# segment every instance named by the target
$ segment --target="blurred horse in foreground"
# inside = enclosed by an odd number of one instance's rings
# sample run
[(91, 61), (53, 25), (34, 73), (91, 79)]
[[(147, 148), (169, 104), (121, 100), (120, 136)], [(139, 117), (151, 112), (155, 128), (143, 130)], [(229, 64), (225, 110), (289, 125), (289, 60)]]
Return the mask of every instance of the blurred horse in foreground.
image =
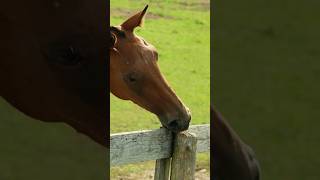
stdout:
[(46, 0), (34, 0), (30, 1), (5, 1), (0, 4), (0, 40), (0, 96), (23, 113), (38, 120), (52, 122), (65, 122), (79, 132), (87, 135), (100, 144), (107, 146), (107, 115), (108, 109), (107, 75), (107, 58), (108, 54), (107, 41), (107, 34), (106, 19), (106, 2), (98, 0), (87, 1), (83, 0), (58, 1)]
[(213, 128), (211, 129), (213, 136), (213, 175), (215, 180), (259, 180), (260, 176), (260, 168), (259, 163), (256, 158), (253, 150), (246, 144), (245, 144), (237, 134), (221, 115), (220, 113), (216, 111), (213, 107), (210, 107), (211, 122), (213, 120)]

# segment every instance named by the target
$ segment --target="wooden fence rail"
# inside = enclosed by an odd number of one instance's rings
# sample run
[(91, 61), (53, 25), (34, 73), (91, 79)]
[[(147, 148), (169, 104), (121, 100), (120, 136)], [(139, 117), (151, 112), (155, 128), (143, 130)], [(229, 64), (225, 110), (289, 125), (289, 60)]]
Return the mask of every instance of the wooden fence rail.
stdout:
[(195, 160), (196, 153), (205, 152), (210, 151), (210, 130), (209, 123), (205, 125), (198, 125), (190, 126), (189, 130), (184, 132), (173, 135), (171, 132), (164, 128), (156, 130), (140, 131), (123, 133), (113, 134), (111, 135), (110, 144), (110, 162), (111, 166), (114, 166), (128, 164), (152, 160), (156, 160), (155, 176), (155, 180), (168, 180), (169, 178), (172, 180), (181, 180), (182, 177), (185, 180), (194, 180)]

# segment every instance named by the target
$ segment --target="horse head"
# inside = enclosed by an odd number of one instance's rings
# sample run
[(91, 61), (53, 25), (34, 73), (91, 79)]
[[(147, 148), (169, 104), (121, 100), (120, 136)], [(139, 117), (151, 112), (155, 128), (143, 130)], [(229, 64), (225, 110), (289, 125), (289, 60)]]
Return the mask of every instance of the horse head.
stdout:
[(123, 100), (130, 100), (145, 109), (157, 115), (163, 126), (174, 132), (177, 132), (188, 129), (189, 124), (191, 117), (189, 110), (182, 102), (168, 84), (166, 80), (160, 71), (157, 63), (158, 59), (158, 54), (156, 48), (141, 37), (137, 36), (134, 32), (135, 28), (142, 25), (148, 6), (146, 6), (143, 11), (137, 13), (118, 26), (114, 26), (110, 27), (110, 41), (111, 45), (109, 49), (110, 57), (110, 87), (113, 94)]
[(106, 6), (105, 2), (98, 0), (88, 1), (82, 0), (68, 1), (31, 0), (17, 3), (10, 1), (3, 2), (0, 8), (0, 37), (1, 41), (0, 46), (0, 95), (16, 108), (28, 116), (44, 121), (57, 122), (65, 122), (78, 131), (87, 135), (101, 144), (107, 146), (107, 99), (108, 95), (107, 84), (107, 61), (108, 51), (106, 43), (108, 41), (106, 34), (108, 28), (101, 22), (105, 22)]

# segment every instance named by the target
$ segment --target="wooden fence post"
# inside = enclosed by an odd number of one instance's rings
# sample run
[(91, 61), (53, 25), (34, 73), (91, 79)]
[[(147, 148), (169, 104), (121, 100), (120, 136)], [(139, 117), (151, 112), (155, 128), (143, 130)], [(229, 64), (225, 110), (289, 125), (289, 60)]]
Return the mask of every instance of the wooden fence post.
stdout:
[(174, 140), (174, 146), (171, 165), (171, 174), (170, 179), (173, 180), (194, 180), (195, 178), (196, 154), (197, 144), (197, 140), (196, 135), (187, 131), (185, 131), (177, 134)]
[(170, 170), (171, 158), (166, 158), (164, 159), (160, 159), (156, 160), (155, 172), (154, 179), (155, 180), (169, 180)]
[(153, 130), (149, 130), (112, 134), (110, 138), (110, 153), (108, 158), (110, 158), (110, 165), (115, 166), (140, 162), (152, 160), (156, 160), (154, 179), (157, 180), (194, 180), (196, 153), (207, 152), (210, 150), (210, 128), (209, 123), (205, 125), (194, 125), (189, 127), (188, 131), (181, 132), (176, 135), (164, 128)]

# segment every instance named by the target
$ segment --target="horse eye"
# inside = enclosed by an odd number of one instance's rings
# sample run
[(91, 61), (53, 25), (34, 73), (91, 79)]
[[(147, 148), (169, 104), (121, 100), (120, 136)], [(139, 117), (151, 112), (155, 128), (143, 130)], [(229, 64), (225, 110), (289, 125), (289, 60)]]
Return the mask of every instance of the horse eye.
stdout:
[(62, 64), (67, 65), (69, 66), (78, 64), (81, 60), (80, 54), (78, 50), (78, 49), (75, 48), (71, 46), (69, 46), (69, 47), (61, 49), (60, 52), (60, 54), (58, 58), (58, 62)]
[(125, 76), (125, 81), (128, 83), (132, 84), (136, 83), (138, 79), (138, 75), (135, 73), (131, 73)]
[(133, 74), (129, 75), (128, 78), (129, 82), (133, 83), (137, 81), (137, 79), (135, 75)]
[(73, 66), (77, 65), (81, 63), (83, 58), (81, 57), (80, 52), (78, 49), (72, 46), (54, 45), (47, 50), (46, 52), (45, 50), (45, 55), (51, 63), (57, 64), (65, 66)]

